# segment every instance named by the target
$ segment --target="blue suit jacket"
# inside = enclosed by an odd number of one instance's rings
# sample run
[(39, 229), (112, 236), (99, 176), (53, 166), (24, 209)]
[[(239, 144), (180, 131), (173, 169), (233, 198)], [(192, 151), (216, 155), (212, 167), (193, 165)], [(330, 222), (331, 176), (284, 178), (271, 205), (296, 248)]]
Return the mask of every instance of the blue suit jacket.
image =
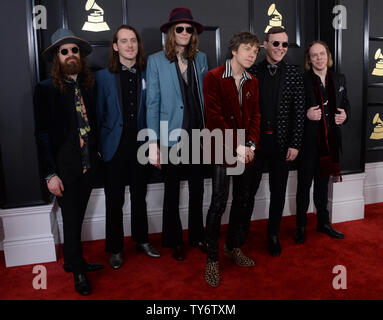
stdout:
[[(147, 126), (154, 131), (155, 135), (149, 134), (149, 140), (160, 140), (161, 144), (165, 146), (173, 146), (177, 141), (179, 134), (175, 131), (176, 135), (169, 139), (169, 134), (174, 130), (179, 130), (182, 128), (183, 116), (183, 109), (184, 105), (180, 86), (175, 61), (172, 62), (167, 59), (163, 50), (148, 57), (147, 72), (147, 95), (146, 99), (147, 111)], [(194, 63), (196, 75), (196, 79), (198, 79), (198, 85), (203, 118), (204, 118), (203, 85), (203, 80), (204, 76), (208, 70), (206, 54), (199, 51), (195, 58)], [(162, 123), (161, 132), (160, 131), (160, 121), (164, 121), (167, 123)]]
[[(123, 120), (121, 86), (119, 73), (111, 73), (107, 68), (96, 72), (96, 80), (98, 89), (97, 98), (97, 117), (99, 130), (101, 154), (104, 161), (110, 161), (113, 157), (119, 145), (123, 127)], [(146, 128), (146, 109), (145, 105), (146, 97), (146, 91), (145, 72), (139, 73), (137, 94), (138, 104), (137, 102), (138, 108), (137, 118), (138, 124), (138, 130)]]

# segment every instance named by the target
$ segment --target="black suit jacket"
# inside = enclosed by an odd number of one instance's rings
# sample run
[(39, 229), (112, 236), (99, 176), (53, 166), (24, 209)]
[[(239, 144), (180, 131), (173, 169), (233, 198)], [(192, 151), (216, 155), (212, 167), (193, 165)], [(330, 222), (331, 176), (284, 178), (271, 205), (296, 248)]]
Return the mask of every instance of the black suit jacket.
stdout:
[[(344, 75), (336, 72), (328, 71), (332, 74), (335, 90), (336, 107), (344, 109), (347, 115), (346, 121), (344, 123), (348, 121), (350, 114), (350, 104), (347, 95), (346, 80)], [(312, 152), (313, 148), (315, 149), (317, 144), (317, 140), (318, 126), (319, 121), (312, 121), (305, 116), (305, 123), (303, 149), (304, 152)], [(305, 93), (306, 99), (305, 104), (306, 114), (308, 109), (312, 107), (321, 104), (316, 99), (312, 81), (311, 71), (309, 71), (304, 73), (304, 79)], [(336, 128), (336, 134), (341, 152), (342, 150), (342, 139), (341, 132), (339, 124)]]
[[(63, 93), (58, 89), (54, 87), (51, 78), (37, 84), (34, 95), (35, 134), (40, 167), (40, 173), (43, 178), (53, 173), (59, 174), (65, 172), (66, 177), (70, 176), (74, 177), (82, 174), (79, 142), (74, 104), (74, 91), (73, 86), (68, 85), (68, 90)], [(81, 92), (87, 112), (89, 123), (91, 130), (89, 134), (89, 150), (91, 158), (91, 165), (96, 167), (97, 159), (97, 149), (96, 100), (96, 93), (95, 89), (86, 89), (81, 87)], [(58, 154), (60, 150), (65, 150), (64, 154), (60, 152), (60, 161), (58, 161)]]
[[(302, 75), (297, 66), (287, 64), (283, 62), (278, 93), (276, 133), (282, 156), (285, 157), (288, 148), (294, 148), (299, 150), (301, 147), (302, 138), (304, 127), (305, 115), (304, 100), (305, 102)], [(259, 92), (261, 97), (262, 93), (264, 74), (267, 62), (265, 58), (263, 62), (250, 68), (249, 70), (259, 81)]]

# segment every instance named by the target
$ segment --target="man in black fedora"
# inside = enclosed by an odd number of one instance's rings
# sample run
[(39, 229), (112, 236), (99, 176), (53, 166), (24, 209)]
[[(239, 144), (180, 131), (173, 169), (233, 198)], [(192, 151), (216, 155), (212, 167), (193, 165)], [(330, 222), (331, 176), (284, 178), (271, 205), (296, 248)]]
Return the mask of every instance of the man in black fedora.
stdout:
[[(162, 25), (160, 29), (166, 36), (165, 50), (149, 56), (147, 67), (147, 93), (146, 97), (147, 111), (147, 127), (155, 132), (155, 136), (150, 137), (149, 152), (149, 160), (155, 167), (160, 168), (164, 174), (165, 189), (163, 209), (163, 221), (162, 246), (173, 249), (173, 257), (178, 261), (184, 260), (186, 256), (182, 238), (182, 226), (179, 207), (180, 187), (180, 180), (186, 177), (188, 181), (189, 191), (188, 226), (189, 244), (206, 252), (205, 235), (203, 223), (203, 212), (202, 208), (204, 188), (203, 167), (200, 163), (192, 165), (189, 157), (189, 164), (182, 162), (165, 164), (161, 162), (159, 154), (159, 145), (164, 151), (163, 156), (167, 157), (170, 153), (171, 147), (181, 140), (181, 131), (186, 132), (190, 138), (193, 129), (203, 129), (205, 125), (204, 117), (205, 117), (202, 86), (204, 76), (208, 70), (206, 54), (198, 50), (198, 36), (203, 30), (203, 26), (193, 19), (191, 11), (187, 8), (175, 8), (170, 12), (169, 21)], [(164, 123), (168, 125), (167, 129), (162, 127)], [(187, 147), (191, 150), (191, 138), (190, 143)], [(178, 134), (172, 137), (172, 132)], [(196, 147), (200, 146), (199, 140)]]
[(92, 292), (85, 272), (101, 270), (103, 265), (87, 263), (83, 258), (81, 240), (81, 230), (85, 212), (92, 188), (92, 182), (98, 159), (97, 150), (95, 113), (96, 101), (96, 95), (93, 76), (86, 62), (86, 56), (91, 53), (92, 48), (88, 42), (77, 37), (68, 29), (59, 29), (51, 36), (51, 44), (42, 54), (45, 60), (52, 63), (51, 78), (37, 84), (34, 95), (35, 131), (41, 174), (49, 191), (56, 197), (61, 210), (63, 219), (64, 241), (63, 249), (64, 255), (64, 269), (68, 272), (73, 272), (76, 291), (83, 295), (87, 295)]

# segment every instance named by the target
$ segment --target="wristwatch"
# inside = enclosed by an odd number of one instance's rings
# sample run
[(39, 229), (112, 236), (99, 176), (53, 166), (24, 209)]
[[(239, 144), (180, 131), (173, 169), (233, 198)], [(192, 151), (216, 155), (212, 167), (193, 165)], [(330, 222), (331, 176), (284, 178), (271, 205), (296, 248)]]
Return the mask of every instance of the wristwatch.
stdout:
[(256, 145), (254, 141), (250, 140), (246, 143), (247, 148), (248, 147), (250, 147), (250, 149), (254, 152), (256, 149)]

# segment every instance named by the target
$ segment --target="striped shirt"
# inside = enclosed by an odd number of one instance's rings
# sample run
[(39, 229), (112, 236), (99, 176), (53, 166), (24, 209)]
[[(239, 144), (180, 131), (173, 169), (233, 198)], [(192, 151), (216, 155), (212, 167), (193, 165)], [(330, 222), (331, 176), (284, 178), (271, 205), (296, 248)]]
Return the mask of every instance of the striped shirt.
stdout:
[[(240, 80), (240, 84), (239, 86), (238, 93), (239, 103), (242, 108), (242, 91), (243, 85), (246, 80), (250, 80), (252, 79), (250, 74), (245, 70), (244, 71)], [(234, 79), (230, 62), (232, 60), (228, 59), (227, 58), (225, 65), (225, 70), (222, 77), (223, 78), (233, 77), (233, 79)]]

